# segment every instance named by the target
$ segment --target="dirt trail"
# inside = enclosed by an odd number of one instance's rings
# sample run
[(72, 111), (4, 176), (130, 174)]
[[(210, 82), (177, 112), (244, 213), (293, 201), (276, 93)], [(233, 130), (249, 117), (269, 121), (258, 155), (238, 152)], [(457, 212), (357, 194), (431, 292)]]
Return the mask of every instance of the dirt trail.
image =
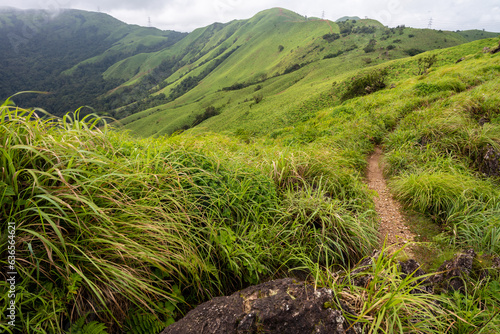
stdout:
[[(408, 229), (406, 219), (401, 213), (401, 207), (399, 203), (393, 199), (387, 187), (386, 181), (383, 176), (381, 164), (382, 151), (378, 146), (369, 159), (368, 178), (368, 187), (379, 194), (374, 199), (376, 210), (380, 218), (379, 236), (381, 245), (387, 237), (387, 245), (392, 245), (391, 249), (396, 250), (405, 244), (414, 240), (415, 235)], [(412, 250), (408, 246), (405, 250), (408, 255), (412, 255)]]

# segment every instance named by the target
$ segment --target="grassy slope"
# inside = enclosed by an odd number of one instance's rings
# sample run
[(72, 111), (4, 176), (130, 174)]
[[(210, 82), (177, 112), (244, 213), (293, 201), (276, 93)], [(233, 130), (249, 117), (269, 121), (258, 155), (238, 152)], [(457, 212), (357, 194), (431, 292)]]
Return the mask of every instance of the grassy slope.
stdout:
[[(396, 195), (412, 209), (425, 215), (444, 231), (437, 240), (444, 240), (455, 245), (474, 247), (479, 252), (485, 251), (496, 254), (500, 254), (500, 227), (498, 219), (500, 198), (498, 174), (486, 167), (493, 157), (500, 152), (500, 112), (498, 108), (498, 93), (500, 56), (481, 52), (484, 47), (494, 48), (499, 39), (487, 39), (439, 51), (433, 51), (427, 54), (436, 54), (438, 61), (427, 75), (416, 76), (417, 60), (396, 60), (383, 65), (389, 69), (389, 84), (394, 84), (395, 88), (347, 101), (339, 105), (320, 111), (318, 115), (310, 120), (275, 133), (283, 142), (339, 142), (336, 132), (346, 137), (346, 132), (351, 132), (360, 144), (367, 141), (383, 143), (387, 148), (387, 175), (395, 178), (392, 182)], [(462, 56), (466, 60), (456, 63)]]
[[(455, 32), (443, 32), (432, 30), (407, 28), (383, 38), (385, 28), (374, 20), (358, 20), (355, 25), (359, 27), (372, 25), (378, 28), (375, 34), (352, 34), (330, 43), (321, 38), (325, 33), (339, 33), (339, 26), (334, 22), (319, 20), (306, 20), (296, 14), (278, 9), (261, 12), (249, 21), (235, 21), (226, 26), (233, 34), (199, 60), (179, 70), (165, 81), (172, 83), (161, 92), (167, 94), (187, 76), (199, 74), (210, 63), (199, 65), (219, 52), (220, 47), (231, 49), (240, 46), (235, 52), (193, 89), (170, 103), (139, 112), (121, 121), (127, 128), (140, 135), (167, 134), (193, 122), (194, 118), (210, 105), (221, 109), (221, 114), (202, 123), (198, 128), (211, 131), (240, 130), (264, 133), (293, 124), (297, 119), (296, 112), (308, 100), (315, 99), (329, 90), (332, 82), (340, 80), (350, 71), (407, 56), (405, 51), (412, 48), (427, 50), (448, 47), (467, 42), (466, 38)], [(237, 83), (252, 83), (257, 84), (235, 91), (219, 91), (224, 87)], [(367, 54), (362, 50), (374, 36), (377, 41), (375, 51)], [(293, 64), (303, 64), (302, 68), (295, 72), (275, 78)], [(353, 45), (357, 48), (332, 59), (322, 59), (327, 55), (348, 49)], [(260, 93), (265, 98), (258, 104), (254, 104), (253, 96)], [(215, 40), (220, 41), (223, 30), (213, 36), (211, 45), (216, 45)], [(262, 89), (255, 93), (256, 85), (261, 85)], [(283, 51), (279, 52), (278, 45), (283, 45)], [(389, 45), (395, 46), (390, 50), (386, 50)], [(181, 42), (188, 43), (188, 37)], [(268, 79), (259, 83), (264, 78)]]
[[(378, 323), (390, 332), (460, 333), (473, 331), (474, 326), (486, 326), (485, 331), (494, 332), (500, 323), (497, 317), (488, 323), (495, 310), (496, 276), (471, 282), (471, 293), (434, 296), (417, 294), (408, 282), (402, 285), (395, 258), (390, 266), (380, 257), (372, 268), (373, 283), (357, 288), (350, 283), (336, 281), (337, 264), (348, 266), (376, 247), (373, 204), (362, 178), (367, 156), (378, 142), (387, 148), (388, 171), (397, 196), (409, 206), (450, 229), (439, 240), (498, 254), (498, 214), (499, 180), (479, 174), (476, 155), (489, 144), (496, 149), (500, 148), (498, 97), (500, 55), (483, 54), (481, 49), (498, 45), (498, 39), (488, 39), (419, 56), (437, 55), (438, 61), (426, 75), (416, 75), (417, 58), (399, 59), (378, 66), (388, 68), (388, 83), (396, 86), (340, 103), (338, 97), (350, 79), (345, 73), (337, 77), (334, 88), (330, 79), (318, 84), (328, 95), (302, 98), (310, 101), (298, 112), (283, 113), (293, 124), (258, 139), (241, 130), (236, 136), (204, 132), (138, 140), (121, 132), (68, 119), (40, 122), (29, 112), (2, 105), (0, 129), (1, 161), (6, 167), (1, 179), (2, 221), (18, 221), (17, 246), (18, 270), (25, 279), (18, 283), (23, 329), (60, 333), (87, 313), (98, 310), (96, 319), (108, 325), (112, 333), (124, 332), (120, 327), (164, 326), (183, 311), (213, 296), (228, 293), (239, 287), (302, 270), (314, 278), (315, 284), (332, 286), (337, 297), (343, 294), (361, 316), (355, 320), (370, 326)], [(286, 84), (279, 81), (293, 77), (309, 84), (292, 86), (284, 94), (297, 95), (323, 75), (305, 68), (285, 76), (269, 79), (269, 90), (278, 93)], [(490, 122), (481, 127), (477, 118), (487, 116)], [(428, 182), (421, 190), (415, 178)], [(2, 247), (8, 244), (3, 236)]]

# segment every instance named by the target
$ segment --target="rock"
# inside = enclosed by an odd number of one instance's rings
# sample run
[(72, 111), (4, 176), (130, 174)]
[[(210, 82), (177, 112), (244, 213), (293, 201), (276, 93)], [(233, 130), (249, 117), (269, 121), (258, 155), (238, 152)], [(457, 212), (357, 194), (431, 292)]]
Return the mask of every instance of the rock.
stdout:
[[(399, 263), (402, 278), (406, 278), (408, 275), (412, 275), (412, 277), (417, 278), (426, 275), (426, 272), (419, 268), (422, 266), (416, 261), (412, 259), (407, 260), (407, 261)], [(410, 293), (433, 293), (434, 291), (432, 284), (428, 278), (419, 278), (415, 283), (416, 286), (418, 283), (418, 288), (413, 289)]]
[(486, 46), (483, 48), (483, 53), (487, 53), (490, 52), (490, 48)]
[(161, 334), (209, 334), (222, 333), (226, 334), (271, 333), (356, 333), (356, 326), (348, 330), (349, 324), (340, 311), (325, 306), (331, 305), (334, 296), (332, 290), (324, 288), (316, 290), (310, 285), (303, 282), (299, 283), (290, 278), (285, 278), (250, 287), (235, 293), (227, 297), (218, 297), (204, 303), (187, 313), (185, 317), (166, 328)]
[[(333, 290), (325, 288), (315, 290), (312, 285), (289, 278), (285, 278), (250, 287), (226, 297), (218, 297), (204, 303), (187, 313), (185, 317), (164, 329), (160, 334), (246, 334), (269, 333), (299, 334), (304, 333), (355, 334), (364, 333), (360, 323), (351, 326), (343, 314), (356, 315), (343, 300), (339, 299), (341, 310), (332, 308), (334, 297)], [(439, 267), (438, 273), (429, 277), (420, 267), (419, 263), (412, 259), (399, 263), (399, 269), (402, 279), (411, 274), (417, 279), (411, 293), (440, 293), (444, 291), (456, 291), (465, 292), (465, 284), (471, 275), (479, 278), (483, 275), (488, 275), (488, 271), (482, 272), (472, 266), (477, 254), (471, 249), (455, 256), (452, 260), (446, 261)], [(366, 286), (374, 276), (370, 272), (374, 259), (381, 255), (377, 250), (371, 256), (364, 259), (348, 274), (342, 270), (335, 274), (342, 280), (349, 280), (349, 284)], [(500, 267), (500, 258), (493, 258), (493, 271)]]
[(462, 57), (455, 62), (457, 63), (461, 62), (465, 60), (465, 57)]
[(494, 268), (492, 269), (500, 270), (500, 257), (494, 257), (492, 261), (493, 263), (492, 267)]
[(435, 275), (431, 278), (432, 283), (446, 290), (460, 291), (464, 291), (465, 284), (464, 282), (471, 274), (473, 267), (473, 261), (476, 255), (473, 249), (469, 249), (463, 253), (456, 255), (452, 260), (446, 261), (439, 267), (438, 272), (442, 272)]
[(491, 122), (489, 118), (483, 116), (483, 117), (480, 118), (478, 122), (481, 127), (485, 125), (483, 124), (489, 123)]
[(490, 145), (488, 145), (485, 150), (485, 152), (480, 163), (480, 168), (479, 168), (481, 172), (488, 176), (500, 176), (500, 153), (495, 148)]

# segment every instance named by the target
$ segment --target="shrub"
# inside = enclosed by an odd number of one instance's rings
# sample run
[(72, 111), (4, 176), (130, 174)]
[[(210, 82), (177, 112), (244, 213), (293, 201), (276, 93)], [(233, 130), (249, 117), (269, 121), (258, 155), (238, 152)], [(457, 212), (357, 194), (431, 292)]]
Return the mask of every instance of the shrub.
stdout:
[(423, 52), (425, 51), (417, 48), (409, 48), (411, 49), (407, 49), (403, 51), (410, 56), (414, 56)]
[(260, 103), (263, 99), (263, 94), (257, 94), (253, 96), (253, 99), (255, 103), (256, 104)]
[(357, 96), (361, 96), (369, 94), (384, 88), (386, 87), (385, 81), (388, 73), (387, 69), (381, 69), (377, 70), (373, 70), (359, 75), (352, 78), (344, 84), (344, 90), (341, 95), (341, 100), (344, 101), (352, 98)]
[(301, 65), (297, 64), (294, 64), (285, 69), (285, 72), (284, 70), (283, 74), (287, 74), (298, 70), (301, 68)]
[(340, 38), (340, 35), (336, 33), (330, 33), (322, 36), (323, 39), (330, 43)]
[(371, 39), (365, 48), (363, 49), (365, 53), (369, 53), (375, 51), (376, 40), (375, 39)]
[(220, 112), (220, 110), (212, 106), (207, 106), (209, 107), (206, 107), (204, 112), (200, 114), (197, 115), (191, 126), (193, 127), (201, 123), (209, 118), (213, 117), (219, 114)]
[(324, 59), (328, 59), (337, 57), (343, 54), (345, 52), (341, 50), (338, 51), (334, 53), (331, 53), (324, 56)]
[(418, 75), (421, 75), (426, 73), (437, 61), (437, 56), (435, 55), (430, 55), (421, 57), (417, 60), (418, 70)]

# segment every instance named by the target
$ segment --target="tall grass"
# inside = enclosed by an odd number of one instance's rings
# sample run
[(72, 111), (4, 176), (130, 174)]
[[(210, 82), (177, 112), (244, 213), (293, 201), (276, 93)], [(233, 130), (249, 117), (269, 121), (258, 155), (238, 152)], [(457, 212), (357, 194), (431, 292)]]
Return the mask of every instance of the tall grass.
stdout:
[(446, 298), (428, 293), (423, 285), (430, 275), (418, 276), (416, 272), (405, 274), (401, 273), (399, 262), (397, 257), (400, 250), (388, 257), (382, 252), (369, 259), (368, 264), (347, 272), (345, 276), (338, 276), (333, 288), (337, 293), (335, 302), (345, 311), (344, 313), (350, 323), (350, 329), (358, 325), (366, 333), (445, 333), (452, 325), (449, 313), (439, 305), (446, 300)]
[[(388, 135), (385, 141), (387, 151), (386, 160), (386, 175), (393, 177), (391, 184), (396, 196), (409, 207), (428, 216), (445, 227), (448, 232), (444, 238), (457, 246), (473, 246), (477, 250), (499, 254), (498, 237), (500, 226), (497, 220), (500, 197), (498, 178), (490, 167), (485, 168), (487, 152), (500, 152), (500, 126), (495, 120), (499, 109), (494, 106), (497, 94), (498, 76), (491, 73), (496, 73), (498, 59), (483, 59), (477, 57), (477, 61), (471, 62), (471, 68), (461, 68), (445, 69), (431, 73), (413, 88), (420, 95), (433, 95), (419, 88), (441, 85), (444, 81), (463, 82), (469, 90), (455, 90), (455, 94), (443, 97), (431, 105), (423, 106), (419, 109), (405, 115), (394, 132)], [(471, 81), (472, 72), (477, 74), (478, 81)]]
[(318, 281), (332, 289), (335, 298), (324, 306), (342, 310), (350, 328), (356, 332), (373, 333), (495, 333), (500, 321), (498, 303), (500, 299), (500, 287), (498, 283), (498, 275), (494, 273), (488, 277), (468, 277), (464, 285), (464, 291), (452, 291), (436, 294), (430, 282), (434, 273), (426, 274), (418, 268), (411, 272), (402, 273), (402, 264), (398, 259), (403, 248), (389, 255), (384, 253), (385, 249), (365, 258), (352, 269), (338, 272), (318, 273)]
[[(17, 286), (18, 327), (14, 330), (28, 332), (65, 332), (75, 323), (98, 321), (107, 326), (109, 332), (121, 332), (137, 321), (136, 314), (153, 314), (155, 321), (166, 324), (194, 305), (217, 295), (229, 293), (250, 284), (298, 270), (306, 272), (324, 256), (343, 264), (355, 261), (370, 252), (374, 245), (373, 215), (368, 207), (355, 201), (356, 194), (368, 195), (358, 180), (344, 173), (340, 178), (351, 190), (346, 191), (333, 180), (326, 179), (334, 171), (305, 159), (297, 164), (287, 158), (279, 164), (280, 175), (271, 160), (257, 159), (251, 164), (243, 158), (218, 157), (191, 146), (162, 138), (137, 141), (108, 127), (103, 119), (67, 115), (60, 119), (38, 117), (35, 112), (4, 105), (1, 109), (0, 138), (1, 165), (2, 265), (6, 262), (6, 222), (16, 222), (17, 269), (22, 280)], [(311, 212), (317, 204), (321, 208), (316, 215)], [(299, 201), (306, 212), (294, 207)]]

